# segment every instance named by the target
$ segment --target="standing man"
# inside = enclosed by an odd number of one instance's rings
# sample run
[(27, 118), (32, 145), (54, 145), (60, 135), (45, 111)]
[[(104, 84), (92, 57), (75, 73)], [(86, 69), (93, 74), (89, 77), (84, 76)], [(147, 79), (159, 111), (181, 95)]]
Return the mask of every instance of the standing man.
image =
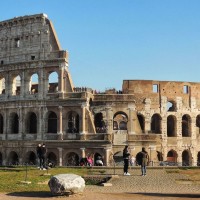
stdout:
[(126, 145), (123, 151), (124, 166), (124, 175), (130, 175), (130, 173), (128, 173), (129, 159), (130, 154), (128, 150), (128, 145)]
[(142, 151), (138, 153), (137, 158), (136, 158), (139, 165), (141, 165), (141, 168), (142, 176), (146, 176), (146, 167), (149, 161), (149, 156), (147, 152), (144, 147), (142, 147)]
[(45, 144), (43, 144), (41, 148), (41, 163), (40, 168), (44, 170), (46, 170), (46, 156), (47, 150)]

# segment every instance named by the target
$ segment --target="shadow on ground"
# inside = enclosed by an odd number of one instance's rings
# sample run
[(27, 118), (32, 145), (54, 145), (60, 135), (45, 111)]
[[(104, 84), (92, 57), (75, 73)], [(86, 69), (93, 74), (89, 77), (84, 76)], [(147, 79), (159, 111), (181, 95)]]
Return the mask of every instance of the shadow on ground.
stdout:
[(182, 198), (180, 197), (189, 198), (200, 198), (200, 194), (183, 194), (167, 193), (125, 193), (128, 194), (134, 194), (146, 196), (157, 197), (175, 197)]
[[(56, 197), (52, 195), (51, 192), (43, 191), (28, 192), (24, 191), (25, 192), (16, 192), (5, 194), (8, 196), (24, 197), (34, 197), (45, 198)], [(65, 196), (67, 196), (66, 194)]]

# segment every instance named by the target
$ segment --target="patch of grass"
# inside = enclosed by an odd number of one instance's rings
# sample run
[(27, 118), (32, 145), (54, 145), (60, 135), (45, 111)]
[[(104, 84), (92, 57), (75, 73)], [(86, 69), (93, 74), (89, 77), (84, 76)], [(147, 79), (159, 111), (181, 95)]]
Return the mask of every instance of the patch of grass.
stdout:
[[(87, 169), (83, 168), (53, 168), (47, 171), (39, 170), (39, 169), (32, 167), (28, 167), (26, 172), (26, 167), (17, 167), (15, 168), (0, 168), (0, 183), (1, 181), (0, 188), (0, 192), (14, 192), (35, 191), (49, 191), (49, 186), (46, 184), (40, 184), (43, 183), (47, 183), (49, 180), (51, 176), (59, 174), (73, 173), (78, 175), (83, 176), (87, 173)], [(32, 183), (30, 184), (22, 184), (21, 181), (29, 181)], [(44, 175), (48, 173), (50, 175)]]
[(181, 168), (183, 169), (180, 169), (180, 173), (186, 175), (188, 177), (190, 178), (188, 179), (195, 181), (200, 180), (200, 169), (198, 168), (187, 168), (187, 171), (185, 168)]
[(169, 170), (171, 169), (168, 170), (167, 168), (166, 172), (169, 173), (180, 173), (179, 169), (175, 170), (173, 169)]

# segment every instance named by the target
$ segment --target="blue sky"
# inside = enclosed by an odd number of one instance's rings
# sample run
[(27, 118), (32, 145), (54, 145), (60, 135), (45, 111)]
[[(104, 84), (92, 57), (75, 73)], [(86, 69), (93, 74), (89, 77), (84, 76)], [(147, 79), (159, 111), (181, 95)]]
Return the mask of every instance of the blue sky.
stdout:
[(80, 87), (84, 86), (103, 91), (107, 88), (112, 88), (121, 89), (123, 80), (134, 79), (179, 81), (200, 82), (200, 0), (7, 0), (1, 2), (0, 22), (14, 17), (42, 13), (46, 13), (48, 17), (53, 23), (57, 33), (62, 49), (69, 51), (69, 69), (75, 86)]

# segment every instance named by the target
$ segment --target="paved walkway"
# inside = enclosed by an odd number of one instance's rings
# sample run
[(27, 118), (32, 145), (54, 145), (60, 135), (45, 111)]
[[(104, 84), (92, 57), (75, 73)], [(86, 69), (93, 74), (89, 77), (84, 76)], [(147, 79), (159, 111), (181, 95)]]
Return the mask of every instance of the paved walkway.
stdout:
[[(126, 193), (160, 193), (165, 194), (163, 193), (170, 194), (176, 193), (181, 194), (199, 194), (199, 198), (200, 196), (200, 184), (185, 184), (184, 180), (188, 180), (187, 176), (178, 173), (177, 174), (175, 169), (171, 169), (169, 174), (167, 173), (165, 169), (148, 169), (147, 172), (147, 176), (141, 176), (141, 172), (139, 168), (135, 169), (129, 170), (130, 175), (132, 176), (126, 176), (122, 175), (122, 169), (117, 169), (115, 173), (120, 176), (118, 177), (120, 178), (113, 179), (109, 182), (114, 186), (108, 187), (92, 186), (88, 186), (87, 189), (88, 190), (103, 192)], [(114, 174), (113, 170), (111, 170), (107, 173)]]
[[(176, 169), (170, 169), (170, 171), (175, 173), (171, 173), (167, 173), (165, 169), (147, 169), (147, 176), (141, 176), (140, 168), (128, 170), (132, 176), (126, 176), (122, 175), (122, 169), (115, 170), (115, 174), (119, 175), (119, 178), (115, 178), (109, 181), (113, 185), (109, 187), (87, 185), (85, 189), (83, 194), (79, 194), (61, 198), (61, 199), (74, 200), (136, 200), (189, 200), (200, 199), (200, 184), (183, 184), (184, 180), (188, 180), (187, 176), (176, 173), (175, 174)], [(9, 200), (38, 200), (45, 199), (58, 200), (58, 197), (51, 197), (50, 193), (44, 192), (38, 192), (36, 193), (18, 193), (4, 194), (0, 194), (0, 199)], [(106, 174), (114, 174), (114, 170), (106, 170)], [(177, 180), (182, 181), (182, 183), (178, 183)]]

